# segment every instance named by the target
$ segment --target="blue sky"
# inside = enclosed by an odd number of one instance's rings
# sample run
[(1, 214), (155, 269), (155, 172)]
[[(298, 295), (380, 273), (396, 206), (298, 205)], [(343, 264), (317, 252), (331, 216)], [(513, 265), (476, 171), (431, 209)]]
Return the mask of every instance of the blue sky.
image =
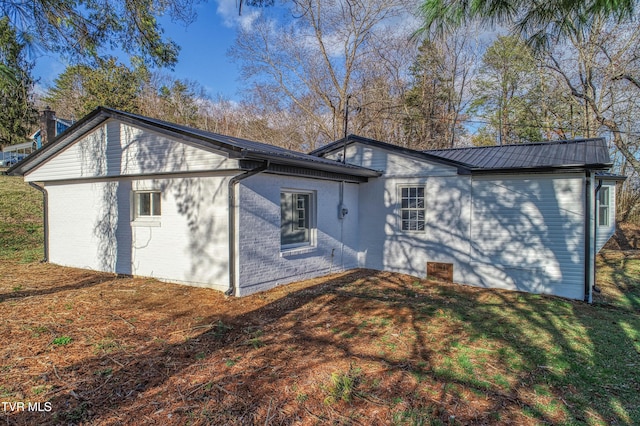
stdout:
[[(257, 11), (246, 7), (243, 11), (243, 16), (238, 16), (238, 12), (236, 0), (211, 0), (196, 6), (198, 16), (196, 21), (188, 26), (172, 23), (168, 17), (163, 17), (160, 21), (166, 36), (181, 46), (179, 61), (173, 71), (163, 70), (174, 78), (194, 80), (204, 86), (211, 98), (220, 95), (233, 100), (239, 99), (238, 88), (239, 67), (227, 57), (226, 52), (236, 38), (236, 28), (240, 25), (249, 25)], [(58, 59), (56, 55), (47, 53), (37, 57), (33, 75), (39, 79), (38, 90), (42, 90), (53, 85), (54, 80), (66, 67), (66, 63)]]

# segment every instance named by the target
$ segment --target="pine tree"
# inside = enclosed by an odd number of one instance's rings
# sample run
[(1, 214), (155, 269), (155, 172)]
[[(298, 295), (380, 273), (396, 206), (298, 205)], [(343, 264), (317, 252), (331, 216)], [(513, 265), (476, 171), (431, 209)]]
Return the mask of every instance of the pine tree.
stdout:
[(25, 44), (18, 40), (16, 31), (11, 26), (8, 18), (4, 17), (0, 19), (0, 57), (2, 65), (0, 65), (0, 145), (11, 145), (28, 141), (27, 133), (37, 121), (37, 112), (34, 107), (32, 97), (34, 81), (31, 75), (32, 64), (26, 60), (25, 51)]

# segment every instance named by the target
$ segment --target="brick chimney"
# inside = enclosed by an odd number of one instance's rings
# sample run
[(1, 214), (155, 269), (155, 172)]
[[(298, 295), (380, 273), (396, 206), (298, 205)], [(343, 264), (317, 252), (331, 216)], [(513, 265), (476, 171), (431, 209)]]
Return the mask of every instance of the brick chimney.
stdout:
[(48, 106), (40, 113), (40, 131), (42, 146), (46, 145), (48, 143), (55, 138), (56, 134), (56, 130), (55, 111), (51, 110), (52, 109)]

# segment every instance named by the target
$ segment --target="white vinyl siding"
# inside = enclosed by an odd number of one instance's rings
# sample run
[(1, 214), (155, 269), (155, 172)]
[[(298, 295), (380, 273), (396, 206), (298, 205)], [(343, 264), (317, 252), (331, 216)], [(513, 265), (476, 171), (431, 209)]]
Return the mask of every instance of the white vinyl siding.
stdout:
[[(391, 178), (375, 179), (360, 185), (360, 215), (358, 220), (360, 232), (360, 258), (362, 267), (404, 273), (422, 277), (426, 276), (426, 262), (437, 262), (454, 263), (454, 282), (464, 282), (473, 272), (468, 266), (469, 241), (470, 183), (470, 176), (435, 176), (424, 179)], [(400, 222), (401, 186), (424, 187), (425, 209), (424, 232), (402, 231)]]
[(237, 160), (230, 160), (222, 154), (208, 151), (160, 133), (136, 127), (114, 120), (109, 120), (74, 142), (53, 157), (25, 175), (25, 181), (44, 181), (100, 177), (133, 176), (166, 173), (234, 169), (238, 167)]
[(597, 224), (595, 232), (596, 232), (596, 251), (600, 251), (607, 242), (615, 233), (615, 206), (616, 200), (615, 181), (605, 181), (599, 190), (596, 198), (598, 202), (597, 209)]
[[(458, 172), (456, 168), (438, 163), (432, 163), (424, 160), (400, 153), (380, 148), (358, 143), (352, 143), (347, 148), (347, 163), (385, 172), (382, 176), (388, 176), (396, 178), (403, 177), (435, 176), (444, 175), (454, 175)], [(337, 147), (335, 150), (325, 155), (326, 158), (337, 160), (342, 158), (343, 151), (342, 147)]]
[(474, 178), (472, 189), (473, 195), (471, 226), (471, 238), (472, 244), (471, 261), (478, 275), (476, 284), (489, 287), (505, 288), (538, 293), (547, 293), (582, 300), (584, 291), (584, 232), (585, 224), (584, 201), (584, 178), (580, 176), (562, 175), (532, 175), (519, 177), (497, 177)]

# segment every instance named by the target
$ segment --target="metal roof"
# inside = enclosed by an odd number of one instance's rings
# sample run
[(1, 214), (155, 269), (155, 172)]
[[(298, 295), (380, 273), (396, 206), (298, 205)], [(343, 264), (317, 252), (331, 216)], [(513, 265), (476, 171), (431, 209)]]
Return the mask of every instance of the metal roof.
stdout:
[(468, 169), (468, 165), (455, 160), (449, 159), (442, 156), (433, 155), (427, 151), (420, 151), (372, 139), (350, 134), (345, 138), (335, 141), (313, 151), (309, 153), (312, 155), (322, 157), (328, 153), (338, 151), (343, 149), (345, 145), (349, 145), (353, 143), (357, 143), (380, 148), (396, 152), (405, 155), (424, 159), (428, 161), (447, 165), (458, 168), (461, 172)]
[(614, 173), (604, 171), (600, 171), (595, 173), (595, 175), (597, 179), (610, 180), (619, 181), (623, 181), (627, 179), (627, 176), (621, 175)]
[(407, 155), (456, 167), (459, 173), (486, 172), (501, 172), (536, 171), (562, 169), (583, 169), (608, 170), (612, 165), (606, 141), (602, 138), (567, 140), (497, 146), (488, 146), (418, 151), (395, 145), (353, 135), (349, 135), (346, 140), (342, 139), (310, 152), (312, 155), (323, 156), (330, 152), (343, 149), (346, 144), (359, 143), (377, 147)]
[(612, 165), (607, 144), (603, 138), (567, 140), (512, 145), (492, 146), (431, 150), (423, 151), (426, 153), (450, 160), (466, 164), (471, 170), (482, 171), (536, 169), (579, 168), (608, 169)]
[(35, 152), (8, 170), (6, 174), (20, 175), (27, 172), (52, 156), (101, 123), (109, 119), (119, 120), (174, 136), (182, 136), (188, 138), (192, 143), (224, 153), (231, 158), (264, 161), (268, 160), (277, 164), (313, 169), (362, 177), (372, 177), (379, 176), (380, 172), (365, 168), (294, 151), (288, 149), (253, 141), (228, 136), (180, 125), (139, 115), (103, 107), (99, 107), (82, 119), (41, 149)]

